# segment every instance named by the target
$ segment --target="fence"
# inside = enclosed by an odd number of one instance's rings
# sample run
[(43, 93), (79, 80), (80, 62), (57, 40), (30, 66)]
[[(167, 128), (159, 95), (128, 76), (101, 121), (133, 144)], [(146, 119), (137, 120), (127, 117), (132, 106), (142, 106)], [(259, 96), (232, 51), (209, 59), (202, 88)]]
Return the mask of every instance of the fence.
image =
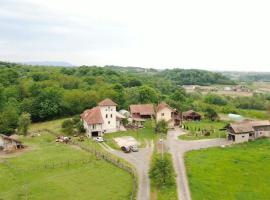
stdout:
[[(90, 153), (95, 155), (96, 158), (102, 159), (113, 164), (114, 165), (126, 171), (130, 174), (132, 175), (133, 181), (133, 187), (132, 192), (130, 198), (132, 200), (136, 199), (137, 189), (138, 184), (137, 177), (137, 172), (135, 168), (131, 165), (122, 159), (104, 150), (100, 149), (87, 145), (87, 146), (82, 144), (82, 143), (72, 140), (69, 142), (73, 145), (77, 146), (82, 149)], [(40, 131), (44, 131), (54, 135), (56, 135), (58, 134), (53, 131), (48, 129), (44, 129)]]

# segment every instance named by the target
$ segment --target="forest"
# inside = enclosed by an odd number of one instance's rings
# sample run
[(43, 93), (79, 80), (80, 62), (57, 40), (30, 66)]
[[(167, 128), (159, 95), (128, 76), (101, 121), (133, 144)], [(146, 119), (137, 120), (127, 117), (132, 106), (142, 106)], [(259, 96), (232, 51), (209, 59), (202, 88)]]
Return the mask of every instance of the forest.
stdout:
[(241, 97), (233, 98), (210, 93), (204, 96), (198, 92), (189, 94), (180, 85), (196, 84), (200, 85), (223, 84), (235, 84), (237, 83), (220, 74), (202, 70), (185, 70), (181, 69), (163, 70), (148, 69), (132, 67), (108, 66), (103, 67), (93, 66), (68, 67), (32, 66), (4, 62), (0, 62), (0, 132), (7, 135), (12, 134), (17, 127), (20, 116), (24, 113), (30, 114), (32, 122), (45, 121), (58, 118), (77, 115), (87, 108), (93, 107), (101, 100), (108, 97), (115, 101), (118, 105), (118, 109), (128, 109), (129, 104), (142, 103), (156, 103), (165, 101), (172, 106), (182, 111), (193, 109), (204, 112), (210, 107), (216, 108), (217, 112), (227, 113), (231, 112), (238, 113), (243, 109), (249, 109), (264, 110), (268, 109), (270, 100), (270, 95), (255, 94), (251, 97)]

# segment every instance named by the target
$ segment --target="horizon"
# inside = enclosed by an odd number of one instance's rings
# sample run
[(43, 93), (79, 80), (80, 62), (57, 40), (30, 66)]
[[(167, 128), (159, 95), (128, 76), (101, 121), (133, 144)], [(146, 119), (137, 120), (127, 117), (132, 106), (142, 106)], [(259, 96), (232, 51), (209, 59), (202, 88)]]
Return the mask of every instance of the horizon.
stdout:
[(3, 0), (0, 4), (0, 24), (2, 28), (0, 35), (0, 46), (2, 50), (0, 54), (0, 60), (12, 62), (57, 62), (55, 61), (66, 62), (76, 65), (92, 65), (103, 66), (107, 65), (124, 66), (136, 66), (144, 68), (165, 69), (179, 68), (184, 69), (199, 69), (211, 71), (264, 72), (270, 72), (270, 37), (270, 30), (266, 25), (270, 16), (267, 1), (256, 2), (236, 1), (230, 0), (225, 3), (210, 0), (202, 1), (194, 0), (189, 2), (172, 0), (168, 2), (150, 0), (146, 2), (141, 0), (135, 2), (120, 0), (112, 2), (104, 0), (98, 1), (87, 1), (79, 0), (75, 2), (67, 2), (63, 0), (54, 1), (28, 0)]

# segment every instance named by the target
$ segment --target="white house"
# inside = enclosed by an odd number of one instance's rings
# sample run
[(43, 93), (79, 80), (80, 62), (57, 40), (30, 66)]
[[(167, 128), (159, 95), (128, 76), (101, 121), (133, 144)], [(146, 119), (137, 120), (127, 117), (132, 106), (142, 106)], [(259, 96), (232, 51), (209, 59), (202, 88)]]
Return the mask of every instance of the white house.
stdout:
[(254, 140), (261, 137), (270, 137), (270, 123), (268, 120), (262, 121), (251, 121), (245, 120), (247, 121), (233, 123), (231, 124), (227, 127), (228, 135), (228, 140), (232, 141), (236, 143), (240, 143), (245, 142), (252, 140)]
[(180, 124), (181, 119), (179, 114), (176, 109), (171, 108), (171, 107), (164, 102), (163, 102), (159, 104), (158, 105), (156, 108), (156, 120), (157, 122), (161, 120), (164, 120), (169, 123), (168, 124), (169, 128), (173, 128), (175, 126), (179, 126)]
[(81, 119), (83, 120), (86, 131), (88, 137), (98, 136), (102, 136), (105, 133), (115, 132), (120, 130), (121, 128), (121, 119), (125, 118), (125, 117), (116, 111), (116, 108), (117, 104), (111, 100), (110, 99), (106, 99), (97, 104), (99, 105), (98, 106), (91, 109), (85, 110), (81, 115)]

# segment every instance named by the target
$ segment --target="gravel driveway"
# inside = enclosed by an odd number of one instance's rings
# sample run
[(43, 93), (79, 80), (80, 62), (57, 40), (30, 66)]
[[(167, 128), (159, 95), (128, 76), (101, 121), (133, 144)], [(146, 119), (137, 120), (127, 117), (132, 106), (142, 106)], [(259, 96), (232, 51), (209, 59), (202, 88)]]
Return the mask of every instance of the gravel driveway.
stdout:
[(138, 190), (137, 199), (140, 200), (149, 200), (150, 198), (150, 180), (148, 174), (148, 173), (150, 166), (151, 158), (153, 150), (153, 144), (151, 143), (152, 144), (149, 143), (146, 148), (140, 148), (138, 152), (125, 153), (121, 151), (115, 150), (111, 148), (107, 145), (101, 145), (108, 151), (113, 154), (126, 160), (130, 163), (137, 169), (138, 175)]
[(185, 200), (191, 200), (191, 196), (187, 177), (185, 165), (184, 160), (184, 153), (188, 151), (193, 150), (212, 147), (216, 146), (232, 144), (230, 142), (225, 139), (216, 139), (196, 140), (190, 141), (180, 140), (178, 139), (178, 135), (185, 134), (182, 129), (174, 129), (176, 130), (171, 130), (168, 132), (167, 141), (166, 141), (169, 151), (172, 155), (174, 167), (175, 171), (177, 175), (176, 179), (177, 185), (178, 199)]

